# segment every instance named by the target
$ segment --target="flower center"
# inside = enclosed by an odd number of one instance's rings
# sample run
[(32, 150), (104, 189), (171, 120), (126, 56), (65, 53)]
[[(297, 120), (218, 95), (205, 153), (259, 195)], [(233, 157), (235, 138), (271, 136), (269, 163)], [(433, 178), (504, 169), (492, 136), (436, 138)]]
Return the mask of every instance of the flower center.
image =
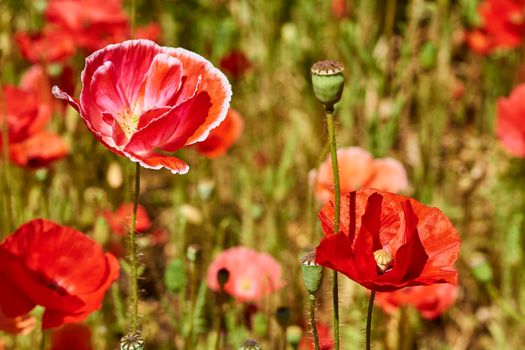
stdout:
[(388, 269), (390, 268), (393, 262), (393, 259), (390, 254), (386, 251), (382, 249), (381, 249), (374, 251), (373, 255), (376, 262), (378, 268), (381, 273), (383, 273)]
[(117, 121), (128, 139), (134, 134), (137, 129), (138, 124), (140, 115), (138, 112), (133, 109), (129, 110), (122, 111), (117, 113)]

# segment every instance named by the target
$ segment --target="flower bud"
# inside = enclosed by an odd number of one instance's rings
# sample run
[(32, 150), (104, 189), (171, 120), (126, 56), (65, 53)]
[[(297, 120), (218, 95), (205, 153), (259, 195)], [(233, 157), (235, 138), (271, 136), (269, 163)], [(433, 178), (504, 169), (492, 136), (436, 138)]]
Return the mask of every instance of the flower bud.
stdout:
[(344, 71), (344, 67), (342, 63), (335, 61), (328, 60), (315, 63), (311, 68), (312, 82), (315, 96), (319, 101), (325, 105), (325, 109), (330, 112), (333, 111), (333, 105), (340, 101), (344, 86), (344, 77), (342, 73)]
[(143, 350), (144, 348), (144, 340), (140, 334), (141, 333), (130, 333), (121, 338), (120, 345), (120, 349), (123, 350)]
[(250, 340), (247, 340), (240, 346), (239, 350), (260, 350), (262, 349), (260, 345), (254, 340), (248, 339)]
[(321, 285), (323, 276), (323, 267), (315, 262), (315, 252), (312, 251), (306, 254), (301, 260), (301, 267), (303, 275), (303, 281), (307, 290), (311, 294), (315, 294), (319, 289)]
[(199, 245), (195, 244), (190, 244), (187, 248), (186, 252), (186, 256), (189, 261), (195, 264), (200, 257), (201, 253), (201, 249)]
[(277, 321), (280, 326), (284, 329), (290, 324), (291, 318), (290, 309), (285, 306), (281, 306), (277, 308), (275, 315)]
[(288, 344), (292, 345), (293, 348), (296, 348), (300, 342), (302, 337), (303, 332), (301, 328), (302, 327), (300, 327), (296, 325), (292, 325), (287, 328), (286, 333), (286, 339), (288, 343)]

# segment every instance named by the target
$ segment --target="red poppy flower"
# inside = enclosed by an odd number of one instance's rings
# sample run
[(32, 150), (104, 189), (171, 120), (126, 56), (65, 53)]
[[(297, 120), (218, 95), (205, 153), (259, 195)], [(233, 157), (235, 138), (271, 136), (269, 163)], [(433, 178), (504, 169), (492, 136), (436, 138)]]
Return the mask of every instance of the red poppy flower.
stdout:
[(244, 124), (243, 120), (239, 112), (231, 108), (230, 108), (225, 120), (216, 128), (212, 130), (206, 140), (196, 144), (198, 152), (203, 155), (210, 158), (215, 158), (224, 155), (227, 151), (240, 137), (242, 133)]
[(4, 315), (0, 309), (0, 331), (12, 334), (19, 334), (23, 335), (31, 333), (34, 328), (36, 324), (36, 320), (33, 316), (27, 315), (20, 316), (13, 318), (9, 318)]
[(493, 49), (493, 43), (491, 39), (487, 34), (480, 30), (475, 30), (465, 34), (465, 40), (468, 46), (475, 52), (480, 55), (486, 55), (490, 53)]
[(525, 157), (525, 125), (524, 121), (525, 113), (525, 84), (521, 84), (514, 88), (508, 98), (503, 97), (498, 100), (497, 105), (497, 111), (496, 134), (506, 151), (517, 157)]
[(30, 168), (39, 168), (49, 166), (50, 163), (63, 158), (67, 156), (69, 152), (68, 148), (64, 141), (59, 135), (49, 132), (44, 131), (37, 134), (24, 141), (10, 145), (9, 148), (10, 160), (18, 166)]
[(348, 16), (349, 14), (347, 2), (347, 0), (332, 0), (331, 8), (332, 10), (332, 15), (336, 18), (344, 18)]
[(82, 321), (91, 313), (99, 309), (106, 291), (119, 275), (119, 263), (111, 254), (105, 254), (97, 243), (78, 231), (46, 220), (36, 219), (21, 226), (0, 244), (0, 285), (0, 309), (9, 318), (25, 315), (37, 305), (45, 307), (41, 328), (46, 329), (59, 326), (66, 323)]
[(218, 280), (218, 271), (225, 268), (229, 273), (229, 277), (224, 287), (224, 291), (235, 298), (240, 301), (256, 301), (273, 292), (279, 289), (283, 286), (281, 266), (273, 257), (267, 254), (258, 252), (252, 249), (244, 247), (234, 247), (224, 251), (215, 258), (208, 268), (207, 277), (207, 281), (209, 288), (215, 291), (220, 291), (220, 286)]
[[(483, 24), (479, 31), (472, 34), (475, 36), (471, 39), (472, 43), (470, 46), (475, 50), (483, 54), (486, 51), (490, 51), (497, 48), (511, 48), (518, 47), (522, 42), (525, 31), (525, 2), (521, 0), (486, 0), (478, 6), (479, 15), (481, 16)], [(482, 43), (480, 34), (486, 35), (485, 40), (491, 44), (488, 46)]]
[(342, 196), (340, 228), (340, 232), (333, 233), (334, 207), (333, 201), (327, 202), (319, 214), (323, 230), (326, 236), (316, 249), (316, 260), (319, 264), (340, 272), (369, 289), (377, 291), (391, 291), (413, 285), (427, 285), (435, 283), (456, 283), (457, 273), (452, 266), (459, 254), (460, 239), (455, 229), (448, 219), (439, 209), (427, 207), (413, 199), (399, 195), (368, 189), (364, 189)]
[(236, 80), (240, 78), (251, 68), (251, 64), (245, 54), (241, 51), (234, 50), (223, 56), (220, 60), (220, 67), (224, 70), (229, 74), (230, 74), (232, 78)]
[(174, 152), (183, 147), (206, 139), (211, 129), (217, 127), (226, 116), (231, 95), (231, 88), (225, 76), (202, 57), (185, 49), (161, 47), (150, 41), (144, 40), (134, 40), (110, 46), (96, 52), (86, 59), (86, 66), (82, 74), (82, 89), (79, 102), (56, 87), (53, 89), (56, 97), (66, 99), (77, 109), (89, 128), (103, 144), (116, 154), (127, 157), (145, 167), (154, 169), (167, 168), (173, 173), (186, 173), (190, 168), (185, 162), (175, 157), (166, 155), (166, 152)]
[(23, 57), (27, 60), (33, 63), (47, 63), (62, 62), (73, 56), (76, 50), (75, 38), (68, 32), (57, 26), (47, 26), (41, 32), (37, 33), (18, 32), (15, 36), (16, 41)]
[(51, 346), (50, 350), (69, 350), (73, 349), (78, 350), (91, 350), (93, 349), (91, 341), (91, 329), (86, 325), (75, 323), (67, 324), (53, 331), (51, 337)]
[(405, 288), (390, 292), (377, 292), (375, 300), (375, 304), (379, 306), (382, 310), (389, 314), (393, 313), (400, 307), (404, 305), (411, 305), (417, 309), (424, 318), (429, 319), (434, 319), (438, 317), (455, 303), (457, 296), (458, 286), (448, 283), (440, 283), (426, 286), (414, 286)]
[[(337, 156), (339, 168), (340, 188), (342, 194), (351, 192), (364, 187), (369, 187), (388, 192), (399, 192), (408, 189), (408, 181), (406, 172), (403, 166), (398, 160), (391, 158), (382, 158), (374, 159), (369, 152), (359, 147), (340, 148), (337, 152)], [(321, 165), (317, 170), (312, 170), (309, 174), (311, 185), (315, 186), (315, 195), (317, 199), (324, 202), (333, 198), (334, 194), (334, 188), (331, 158), (329, 156)]]
[(122, 41), (129, 38), (129, 21), (122, 5), (122, 0), (50, 0), (46, 9), (45, 14), (47, 21), (62, 28), (73, 36), (78, 47), (84, 48), (91, 52), (99, 49), (109, 44)]
[[(115, 212), (105, 211), (103, 214), (107, 221), (112, 231), (113, 232), (119, 235), (127, 235), (130, 229), (131, 225), (133, 210), (133, 203), (125, 203), (120, 206)], [(142, 232), (147, 231), (151, 227), (151, 223), (150, 219), (146, 210), (143, 206), (139, 204), (137, 209), (137, 213), (135, 231), (138, 232)]]

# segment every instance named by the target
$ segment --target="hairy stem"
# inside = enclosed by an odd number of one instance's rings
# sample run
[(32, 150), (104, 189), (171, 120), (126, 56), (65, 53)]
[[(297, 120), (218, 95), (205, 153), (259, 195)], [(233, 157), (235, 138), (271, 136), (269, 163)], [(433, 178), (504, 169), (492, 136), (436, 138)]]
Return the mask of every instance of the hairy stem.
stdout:
[(136, 217), (137, 215), (138, 203), (140, 188), (140, 167), (139, 163), (136, 163), (135, 179), (134, 200), (133, 211), (130, 234), (129, 237), (129, 250), (131, 273), (131, 279), (130, 283), (131, 293), (130, 299), (132, 312), (132, 332), (136, 333), (138, 329), (138, 257), (135, 238)]
[(310, 323), (312, 330), (314, 340), (314, 344), (315, 350), (320, 350), (320, 347), (318, 334), (315, 315), (316, 299), (315, 295), (311, 294), (309, 296), (309, 309)]
[[(334, 187), (334, 228), (333, 232), (334, 234), (339, 232), (340, 211), (340, 185), (339, 172), (337, 158), (337, 150), (334, 126), (334, 121), (333, 110), (326, 109), (326, 118), (328, 134), (328, 142), (330, 150), (333, 175)], [(339, 318), (338, 289), (338, 278), (337, 271), (333, 271), (333, 286), (332, 290), (333, 294), (333, 302), (334, 314), (333, 320), (334, 342), (334, 349), (339, 350)]]
[(374, 304), (375, 294), (376, 292), (372, 290), (370, 296), (369, 300), (367, 316), (366, 331), (366, 350), (370, 350), (371, 348), (371, 335), (372, 317), (372, 313)]

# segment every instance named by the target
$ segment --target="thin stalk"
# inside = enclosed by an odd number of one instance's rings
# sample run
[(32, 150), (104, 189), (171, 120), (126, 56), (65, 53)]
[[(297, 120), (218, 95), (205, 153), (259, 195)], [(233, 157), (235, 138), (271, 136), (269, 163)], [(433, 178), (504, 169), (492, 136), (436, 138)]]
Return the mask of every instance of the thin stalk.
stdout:
[(371, 334), (372, 318), (372, 314), (374, 303), (375, 296), (376, 292), (372, 290), (370, 296), (369, 300), (367, 316), (366, 331), (366, 350), (370, 350), (371, 348)]
[(46, 331), (43, 330), (42, 333), (40, 344), (40, 350), (44, 350), (45, 349), (46, 341)]
[(136, 333), (138, 329), (138, 260), (135, 236), (136, 219), (137, 215), (138, 203), (140, 188), (140, 167), (139, 163), (136, 163), (135, 174), (135, 181), (134, 198), (133, 213), (130, 233), (129, 236), (130, 241), (129, 244), (129, 249), (131, 273), (131, 279), (130, 283), (131, 293), (130, 299), (132, 312), (132, 332)]
[(185, 344), (185, 349), (188, 350), (192, 348), (193, 342), (194, 319), (195, 317), (196, 294), (195, 275), (196, 275), (195, 270), (195, 262), (190, 262), (189, 275), (189, 284), (190, 282), (189, 288), (190, 306), (189, 323), (190, 321), (189, 329), (187, 337)]
[[(328, 134), (328, 142), (330, 150), (333, 175), (334, 187), (334, 228), (333, 232), (334, 234), (339, 232), (340, 211), (340, 185), (339, 172), (337, 158), (337, 150), (334, 126), (334, 121), (333, 110), (326, 109), (326, 118)], [(333, 271), (333, 283), (332, 287), (334, 315), (333, 319), (334, 341), (334, 349), (339, 350), (339, 309), (338, 296), (339, 292), (338, 287), (338, 278), (337, 271)]]
[(130, 3), (131, 22), (131, 39), (134, 39), (135, 35), (136, 21), (136, 0), (131, 0)]
[[(2, 155), (3, 177), (0, 181), (2, 182), (2, 191), (4, 199), (4, 205), (5, 217), (2, 229), (4, 235), (9, 234), (12, 226), (12, 214), (13, 216), (11, 197), (11, 187), (9, 183), (10, 175), (9, 152), (9, 137), (7, 117), (7, 102), (3, 93), (0, 89), (0, 102), (2, 118)], [(0, 235), (0, 240), (4, 236)]]
[(315, 350), (320, 350), (320, 347), (318, 334), (315, 315), (316, 298), (315, 295), (311, 294), (309, 296), (309, 307), (310, 324), (311, 324), (314, 341), (314, 344)]

